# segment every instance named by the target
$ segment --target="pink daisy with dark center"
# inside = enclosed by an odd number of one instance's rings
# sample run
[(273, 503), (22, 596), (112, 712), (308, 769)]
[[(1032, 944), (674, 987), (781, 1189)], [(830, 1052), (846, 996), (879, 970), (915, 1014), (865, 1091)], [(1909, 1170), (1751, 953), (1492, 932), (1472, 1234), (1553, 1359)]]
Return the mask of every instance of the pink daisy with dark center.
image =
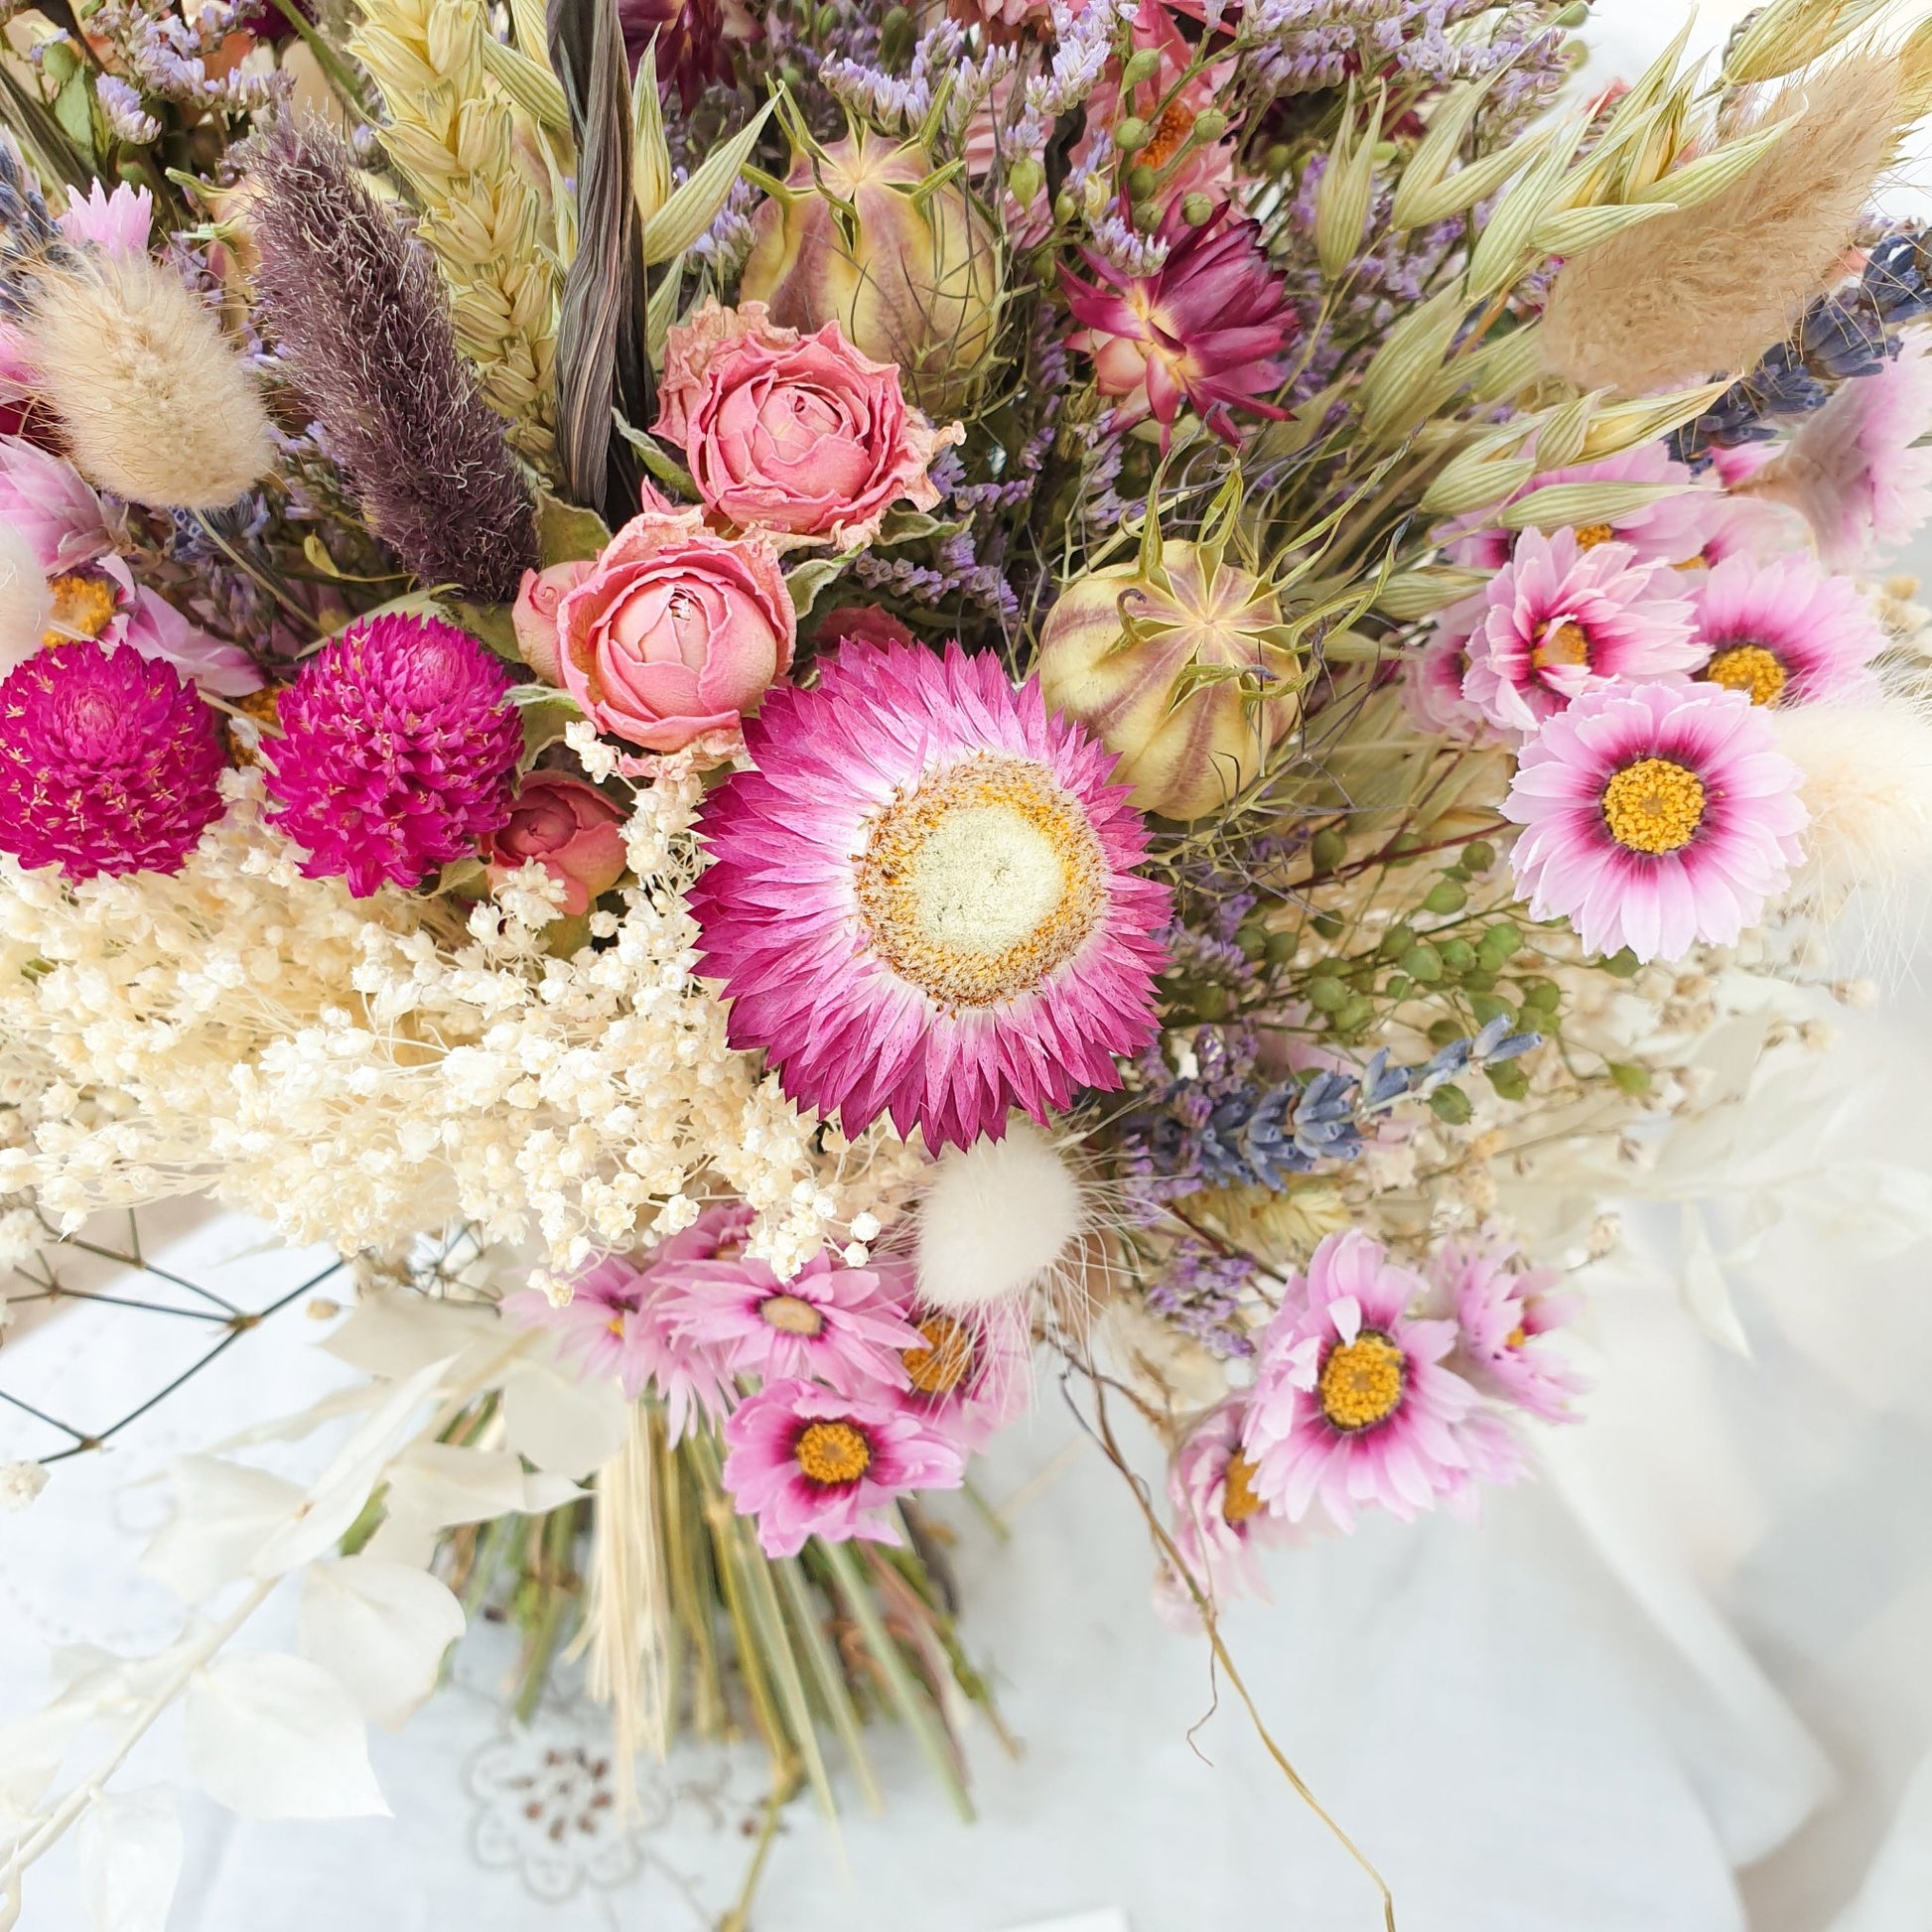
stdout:
[(870, 1399), (846, 1396), (801, 1379), (770, 1381), (741, 1404), (723, 1428), (729, 1452), (722, 1477), (740, 1513), (757, 1516), (759, 1545), (769, 1558), (793, 1557), (813, 1535), (835, 1542), (858, 1538), (895, 1545), (904, 1541), (890, 1515), (899, 1497), (915, 1490), (959, 1486), (964, 1477), (964, 1451), (933, 1424), (885, 1395)]
[(173, 665), (125, 646), (108, 651), (85, 638), (41, 649), (0, 680), (0, 846), (31, 870), (57, 865), (73, 881), (145, 871), (178, 873), (205, 830), (222, 811), (218, 780), (225, 763), (213, 714)]
[(1693, 592), (1700, 643), (1711, 653), (1696, 677), (1745, 694), (1754, 705), (1788, 705), (1833, 700), (1871, 701), (1878, 693), (1878, 680), (1869, 663), (1887, 645), (1886, 633), (1863, 594), (1851, 579), (1826, 573), (1805, 557), (1793, 556), (1760, 564), (1739, 555), (1721, 562)]
[(1086, 283), (1062, 268), (1062, 281), (1070, 312), (1082, 328), (1069, 342), (1094, 357), (1096, 385), (1103, 395), (1119, 397), (1130, 421), (1152, 414), (1163, 426), (1164, 445), (1184, 400), (1224, 440), (1237, 441), (1232, 410), (1280, 420), (1287, 412), (1263, 399), (1289, 377), (1287, 351), (1300, 333), (1300, 321), (1289, 302), (1283, 278), (1270, 265), (1255, 221), (1229, 218), (1224, 205), (1199, 228), (1186, 225), (1178, 199), (1158, 231), (1168, 250), (1164, 263), (1148, 274), (1135, 274), (1088, 250), (1084, 257), (1097, 280)]
[(1586, 544), (1568, 528), (1547, 538), (1535, 530), (1524, 531), (1509, 562), (1483, 591), (1466, 644), (1469, 660), (1461, 695), (1491, 722), (1503, 728), (1529, 731), (1588, 688), (1610, 679), (1630, 681), (1688, 673), (1703, 658), (1693, 636), (1692, 613), (1669, 566), (1640, 563), (1629, 546), (1615, 541)]
[(775, 690), (745, 730), (756, 769), (737, 773), (706, 803), (700, 828), (715, 860), (690, 893), (705, 971), (726, 983), (731, 1044), (769, 1052), (789, 1096), (858, 1132), (885, 1112), (904, 1136), (919, 1128), (932, 1148), (1001, 1135), (1015, 1106), (1041, 1122), (1080, 1088), (1119, 1086), (1115, 1055), (1135, 1053), (1155, 1033), (1154, 981), (1166, 958), (1154, 936), (1170, 915), (1167, 889), (1133, 872), (1147, 845), (1144, 824), (1110, 776), (1115, 757), (1062, 716), (1048, 719), (1035, 681), (1015, 690), (995, 656), (851, 641), (823, 669), (815, 691)]
[(1779, 753), (1774, 725), (1744, 694), (1714, 683), (1610, 686), (1583, 694), (1526, 742), (1502, 813), (1523, 828), (1512, 851), (1512, 870), (1534, 919), (1568, 918), (1588, 948), (1608, 954), (1627, 948), (1641, 960), (1682, 958), (1697, 941), (1729, 945), (1758, 917), (1766, 897), (1786, 886), (1808, 815), (1798, 795), (1800, 768)]
[(310, 878), (342, 876), (359, 898), (386, 883), (412, 890), (445, 863), (469, 856), (509, 818), (514, 770), (522, 749), (521, 726), (505, 695), (510, 680), (500, 663), (475, 637), (447, 622), (413, 616), (383, 616), (359, 623), (310, 658), (278, 704), (280, 735), (265, 741), (272, 822), (310, 854), (301, 870)]

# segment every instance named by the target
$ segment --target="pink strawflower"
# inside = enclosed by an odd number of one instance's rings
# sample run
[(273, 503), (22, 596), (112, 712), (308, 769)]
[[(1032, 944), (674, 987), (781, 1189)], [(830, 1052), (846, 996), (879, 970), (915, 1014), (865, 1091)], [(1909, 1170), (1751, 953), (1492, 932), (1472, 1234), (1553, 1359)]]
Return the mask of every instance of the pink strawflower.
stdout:
[(1358, 1228), (1325, 1237), (1311, 1257), (1306, 1276), (1292, 1280), (1280, 1311), (1263, 1335), (1241, 1446), (1252, 1470), (1252, 1488), (1271, 1508), (1299, 1523), (1316, 1503), (1344, 1531), (1362, 1505), (1380, 1505), (1405, 1520), (1441, 1500), (1461, 1511), (1472, 1507), (1475, 1479), (1508, 1480), (1517, 1470), (1509, 1433), (1481, 1415), (1476, 1390), (1444, 1364), (1458, 1335), (1453, 1321), (1418, 1317), (1411, 1311), (1428, 1299), (1429, 1285)]
[(1879, 686), (1869, 661), (1887, 644), (1886, 633), (1863, 596), (1850, 579), (1821, 571), (1808, 557), (1796, 555), (1760, 564), (1739, 556), (1719, 564), (1692, 592), (1699, 643), (1710, 653), (1697, 678), (1741, 691), (1758, 705), (1799, 704), (1831, 700), (1869, 701)]
[(308, 878), (343, 876), (354, 897), (368, 897), (385, 882), (413, 890), (445, 863), (469, 856), (507, 819), (522, 735), (502, 666), (480, 642), (452, 624), (424, 617), (382, 616), (361, 621), (311, 657), (278, 703), (280, 735), (265, 740), (272, 821), (310, 854), (301, 868)]
[(941, 1430), (890, 1397), (866, 1399), (847, 1396), (802, 1380), (773, 1381), (742, 1403), (724, 1427), (729, 1450), (722, 1475), (740, 1514), (757, 1515), (759, 1546), (771, 1559), (795, 1556), (811, 1536), (839, 1543), (855, 1538), (897, 1545), (904, 1541), (888, 1514), (898, 1497), (919, 1489), (957, 1487), (964, 1478), (964, 1452)]
[(1027, 1411), (1032, 1397), (1032, 1324), (1025, 1301), (1007, 1300), (979, 1308), (940, 1311), (913, 1301), (904, 1314), (919, 1338), (899, 1355), (909, 1386), (902, 1401), (970, 1451), (982, 1448), (998, 1431)]
[(668, 1309), (687, 1270), (739, 1252), (753, 1217), (751, 1208), (734, 1201), (706, 1207), (692, 1227), (665, 1239), (640, 1262), (621, 1254), (603, 1257), (572, 1282), (572, 1299), (559, 1307), (534, 1289), (506, 1297), (503, 1311), (522, 1325), (548, 1327), (558, 1333), (560, 1354), (578, 1360), (585, 1378), (613, 1375), (632, 1400), (650, 1389), (664, 1401), (668, 1439), (674, 1446), (700, 1418), (718, 1420), (728, 1413), (736, 1396), (728, 1365), (721, 1353), (679, 1335)]
[(1405, 657), (1402, 690), (1405, 707), (1413, 721), (1424, 730), (1464, 741), (1490, 733), (1489, 722), (1462, 694), (1469, 667), (1469, 637), (1473, 626), (1486, 615), (1487, 607), (1480, 596), (1464, 601), (1440, 616), (1435, 630), (1419, 651)]
[(774, 690), (746, 734), (757, 769), (738, 772), (707, 800), (700, 827), (715, 861), (691, 890), (705, 971), (725, 982), (732, 1044), (768, 1051), (791, 1098), (823, 1114), (839, 1113), (850, 1135), (888, 1111), (901, 1135), (920, 1128), (932, 1149), (1001, 1134), (1014, 1106), (1042, 1122), (1080, 1087), (1118, 1088), (1117, 1056), (1135, 1053), (1155, 1033), (1153, 994), (1170, 895), (1133, 870), (1147, 848), (1144, 825), (1109, 778), (1114, 757), (1062, 716), (1048, 720), (1035, 680), (1014, 690), (997, 656), (857, 641), (823, 661), (816, 690)]
[(1554, 1270), (1517, 1267), (1518, 1253), (1508, 1242), (1479, 1238), (1451, 1242), (1433, 1260), (1429, 1273), (1450, 1300), (1459, 1336), (1453, 1363), (1477, 1389), (1549, 1422), (1578, 1421), (1569, 1399), (1588, 1386), (1586, 1380), (1541, 1339), (1572, 1321), (1578, 1312), (1575, 1297), (1555, 1291), (1562, 1277)]
[(1502, 811), (1523, 828), (1512, 853), (1513, 874), (1534, 918), (1568, 917), (1590, 949), (1610, 954), (1626, 947), (1642, 959), (1683, 957), (1698, 940), (1728, 945), (1758, 916), (1766, 897), (1785, 888), (1808, 815), (1798, 796), (1800, 769), (1778, 752), (1775, 727), (1744, 695), (1715, 684), (1614, 686), (1587, 692), (1527, 741)]
[(849, 1268), (822, 1251), (789, 1280), (780, 1281), (767, 1264), (750, 1257), (682, 1264), (664, 1310), (675, 1334), (719, 1353), (735, 1373), (755, 1374), (766, 1380), (814, 1377), (848, 1393), (909, 1386), (898, 1351), (918, 1345), (920, 1337), (904, 1318), (898, 1302), (908, 1284), (902, 1263)]
[(1528, 731), (1603, 680), (1633, 681), (1681, 674), (1695, 668), (1703, 656), (1693, 636), (1693, 614), (1668, 567), (1639, 563), (1628, 546), (1610, 541), (1586, 547), (1570, 529), (1549, 536), (1525, 530), (1511, 559), (1482, 594), (1483, 610), (1469, 636), (1463, 696), (1497, 727)]
[(223, 810), (218, 781), (225, 762), (213, 713), (173, 667), (125, 648), (109, 651), (83, 639), (43, 648), (0, 681), (0, 849), (14, 854), (28, 870), (58, 865), (73, 881), (142, 871), (178, 873), (206, 829)]
[[(1249, 1406), (1245, 1397), (1232, 1397), (1207, 1413), (1191, 1429), (1170, 1463), (1171, 1538), (1179, 1561), (1197, 1589), (1217, 1605), (1235, 1596), (1268, 1594), (1256, 1555), (1256, 1544), (1282, 1536), (1283, 1525), (1254, 1487), (1255, 1469), (1241, 1446)], [(1183, 1627), (1198, 1621), (1198, 1609), (1184, 1580), (1165, 1574), (1155, 1602), (1167, 1620)]]
[(1269, 265), (1255, 221), (1229, 218), (1225, 204), (1199, 228), (1186, 225), (1177, 201), (1157, 231), (1169, 252), (1161, 268), (1140, 276), (1084, 250), (1096, 282), (1083, 282), (1063, 267), (1061, 274), (1069, 309), (1081, 327), (1069, 342), (1092, 354), (1099, 393), (1120, 399), (1120, 420), (1131, 423), (1152, 414), (1162, 425), (1164, 446), (1184, 401), (1226, 441), (1238, 441), (1233, 410), (1279, 419), (1287, 412), (1263, 399), (1289, 377), (1287, 351), (1300, 333), (1300, 321), (1289, 303), (1283, 278)]
[(69, 207), (57, 219), (67, 239), (76, 245), (90, 245), (112, 255), (145, 256), (155, 211), (151, 191), (119, 182), (110, 194), (104, 193), (101, 182), (94, 180), (85, 199), (70, 193)]
[(1932, 427), (1932, 343), (1917, 333), (1903, 338), (1897, 355), (1878, 372), (1845, 381), (1827, 404), (1807, 420), (1779, 459), (1757, 474), (1752, 488), (1800, 510), (1812, 528), (1821, 557), (1833, 569), (1851, 569), (1906, 540), (1932, 513), (1932, 450), (1913, 447)]

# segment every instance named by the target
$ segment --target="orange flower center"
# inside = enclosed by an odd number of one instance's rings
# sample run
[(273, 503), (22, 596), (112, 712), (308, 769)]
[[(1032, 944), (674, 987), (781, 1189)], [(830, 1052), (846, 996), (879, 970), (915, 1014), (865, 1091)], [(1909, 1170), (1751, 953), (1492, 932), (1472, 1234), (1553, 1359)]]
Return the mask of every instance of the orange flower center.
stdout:
[(1196, 117), (1193, 112), (1176, 99), (1168, 106), (1159, 119), (1148, 142), (1136, 159), (1158, 172), (1178, 153), (1191, 133)]
[(1532, 653), (1532, 662), (1539, 669), (1570, 666), (1587, 667), (1589, 661), (1590, 640), (1587, 631), (1573, 620), (1566, 620), (1547, 628)]
[(1255, 1467), (1242, 1451), (1237, 1450), (1230, 1456), (1224, 1472), (1221, 1514), (1224, 1522), (1232, 1527), (1243, 1523), (1261, 1511), (1265, 1505), (1253, 1486)]
[(1580, 549), (1587, 550), (1612, 541), (1616, 538), (1614, 528), (1610, 523), (1597, 522), (1577, 527), (1574, 532), (1575, 540)]
[(794, 1458), (805, 1479), (817, 1486), (827, 1488), (846, 1486), (864, 1477), (873, 1462), (873, 1449), (869, 1439), (860, 1428), (847, 1420), (810, 1422), (796, 1439), (793, 1449)]
[(98, 639), (120, 609), (114, 584), (103, 578), (83, 573), (62, 573), (49, 580), (51, 603), (49, 623), (42, 640), (48, 647), (76, 638)]
[(926, 1345), (902, 1351), (901, 1360), (914, 1389), (926, 1395), (949, 1395), (966, 1381), (974, 1368), (975, 1353), (972, 1333), (966, 1325), (943, 1313), (934, 1312), (923, 1315), (915, 1324)]
[(1755, 642), (1742, 642), (1719, 649), (1699, 675), (1704, 679), (1745, 693), (1753, 705), (1768, 706), (1776, 704), (1784, 693), (1788, 680), (1786, 667), (1776, 654), (1766, 646)]
[(1628, 850), (1653, 855), (1675, 852), (1690, 843), (1702, 822), (1708, 801), (1705, 786), (1694, 770), (1673, 760), (1654, 757), (1640, 759), (1618, 770), (1609, 780), (1600, 798), (1604, 821), (1612, 837)]

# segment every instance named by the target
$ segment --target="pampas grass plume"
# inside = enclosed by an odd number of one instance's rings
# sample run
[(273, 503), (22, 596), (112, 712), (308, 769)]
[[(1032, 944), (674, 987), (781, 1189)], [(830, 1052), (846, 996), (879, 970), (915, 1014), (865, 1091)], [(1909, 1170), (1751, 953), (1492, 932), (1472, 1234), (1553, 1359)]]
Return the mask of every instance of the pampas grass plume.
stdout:
[(1798, 889), (1831, 892), (1859, 886), (1884, 891), (1932, 866), (1932, 715), (1914, 703), (1894, 695), (1869, 706), (1795, 706), (1772, 713), (1783, 751), (1804, 772), (1800, 794), (1811, 816), (1805, 836), (1806, 859)]
[(958, 1311), (987, 1307), (1026, 1294), (1062, 1260), (1085, 1229), (1088, 1219), (1079, 1183), (1061, 1152), (1037, 1127), (1016, 1120), (1001, 1140), (982, 1140), (965, 1149), (949, 1149), (935, 1165), (916, 1209), (916, 1276), (921, 1301), (940, 1311)]
[(33, 549), (16, 525), (0, 520), (0, 678), (41, 648), (51, 614), (51, 598), (46, 579)]
[(156, 508), (207, 510), (227, 506), (269, 470), (272, 454), (267, 418), (255, 385), (223, 335), (213, 314), (174, 270), (147, 257), (103, 254), (46, 276), (27, 331), (38, 390), (63, 423), (71, 460), (91, 483)]
[(1709, 200), (1642, 223), (1567, 262), (1552, 289), (1540, 332), (1546, 367), (1586, 389), (1608, 387), (1632, 394), (1746, 369), (1767, 346), (1784, 339), (1803, 310), (1823, 291), (1856, 230), (1879, 173), (1891, 162), (1904, 109), (1896, 59), (1860, 52), (1779, 90), (1756, 125), (1792, 117), (1790, 129), (1742, 177)]

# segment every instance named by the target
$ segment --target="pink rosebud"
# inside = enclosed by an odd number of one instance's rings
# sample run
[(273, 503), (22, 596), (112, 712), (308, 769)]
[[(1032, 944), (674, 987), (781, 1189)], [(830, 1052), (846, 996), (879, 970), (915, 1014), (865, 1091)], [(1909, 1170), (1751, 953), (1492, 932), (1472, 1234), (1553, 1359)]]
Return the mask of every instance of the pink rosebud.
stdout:
[(835, 320), (809, 336), (770, 324), (765, 304), (751, 301), (734, 311), (711, 304), (669, 333), (657, 433), (684, 449), (705, 506), (732, 524), (772, 531), (780, 542), (829, 538), (841, 548), (854, 549), (876, 538), (888, 508), (901, 499), (928, 510), (940, 499), (927, 472), (939, 448), (964, 438), (959, 423), (939, 431), (905, 402), (897, 366), (872, 360), (849, 345)]
[(864, 641), (879, 644), (913, 644), (916, 640), (904, 623), (888, 612), (868, 606), (841, 606), (825, 614), (815, 630), (815, 642), (820, 652), (829, 652), (849, 641)]
[(512, 621), (518, 647), (525, 661), (543, 682), (562, 683), (557, 628), (558, 610), (565, 595), (580, 583), (595, 567), (591, 560), (573, 560), (538, 571), (525, 569), (512, 610)]
[(574, 916), (587, 911), (592, 899), (612, 887), (626, 869), (627, 861), (621, 830), (624, 812), (588, 782), (569, 776), (534, 771), (524, 780), (512, 804), (508, 821), (489, 839), (486, 854), (491, 886), (499, 885), (528, 861), (535, 860), (566, 886), (565, 912)]
[(644, 512), (619, 531), (588, 573), (557, 607), (557, 631), (562, 683), (600, 730), (656, 753), (678, 751), (707, 733), (733, 727), (791, 666), (797, 621), (776, 554), (762, 537), (725, 538), (705, 528), (702, 511), (694, 508), (673, 514)]

